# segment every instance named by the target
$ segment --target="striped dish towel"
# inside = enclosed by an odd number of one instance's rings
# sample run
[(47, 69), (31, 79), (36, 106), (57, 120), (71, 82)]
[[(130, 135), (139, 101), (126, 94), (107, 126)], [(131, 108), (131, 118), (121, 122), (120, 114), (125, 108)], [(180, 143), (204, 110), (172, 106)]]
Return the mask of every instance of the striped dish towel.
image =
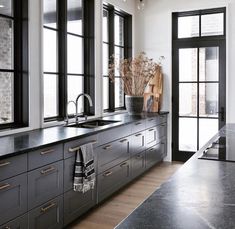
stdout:
[(89, 144), (82, 145), (77, 152), (75, 165), (74, 184), (74, 191), (82, 192), (84, 193), (91, 189), (94, 189), (95, 185), (95, 173), (94, 158), (93, 147), (92, 143), (87, 143)]

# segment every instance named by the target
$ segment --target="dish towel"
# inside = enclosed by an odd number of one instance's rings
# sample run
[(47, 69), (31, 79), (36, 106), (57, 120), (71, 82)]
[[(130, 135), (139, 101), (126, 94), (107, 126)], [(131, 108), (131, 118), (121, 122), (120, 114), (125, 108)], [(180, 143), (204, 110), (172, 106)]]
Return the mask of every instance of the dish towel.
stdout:
[(89, 144), (82, 145), (77, 152), (75, 165), (74, 182), (74, 191), (82, 192), (84, 193), (91, 189), (94, 189), (95, 185), (95, 173), (94, 158), (93, 147), (92, 143), (87, 143)]

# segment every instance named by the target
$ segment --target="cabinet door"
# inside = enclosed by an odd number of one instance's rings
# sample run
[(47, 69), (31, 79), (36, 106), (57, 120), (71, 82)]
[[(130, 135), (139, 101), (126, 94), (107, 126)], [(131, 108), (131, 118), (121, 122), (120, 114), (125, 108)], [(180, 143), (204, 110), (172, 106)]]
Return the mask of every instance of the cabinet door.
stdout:
[(145, 131), (143, 131), (138, 133), (137, 133), (131, 136), (131, 142), (130, 147), (131, 155), (134, 155), (145, 150)]
[(1, 182), (0, 183), (0, 225), (10, 220), (15, 218), (24, 213), (27, 211), (27, 174), (23, 174), (13, 178), (5, 180)]
[(146, 130), (146, 147), (148, 148), (153, 146), (156, 145), (157, 141), (157, 128), (155, 127), (153, 127)]
[(67, 225), (76, 219), (95, 205), (96, 201), (95, 197), (96, 193), (96, 191), (94, 190), (90, 190), (85, 193), (84, 194), (80, 192), (76, 192), (72, 190), (70, 190), (64, 194), (64, 225)]
[(131, 159), (131, 177), (134, 178), (141, 174), (145, 171), (145, 152), (146, 151), (142, 152), (133, 156)]
[(130, 161), (128, 160), (104, 172), (98, 176), (98, 202), (100, 202), (112, 194), (120, 188), (130, 181)]
[(0, 226), (0, 229), (27, 229), (28, 227), (28, 218), (26, 213), (25, 215), (24, 215), (13, 220), (9, 222), (4, 225)]
[(99, 174), (111, 167), (112, 167), (130, 158), (129, 149), (129, 137), (127, 137), (122, 139), (121, 139), (114, 142), (108, 143), (99, 147), (95, 150), (95, 154), (99, 155), (98, 156), (97, 162), (98, 166), (98, 174)]
[(61, 196), (52, 200), (29, 212), (29, 228), (32, 229), (58, 229), (63, 228), (63, 199)]
[(60, 162), (54, 163), (36, 170), (32, 171), (28, 174), (28, 197), (29, 209), (31, 209), (55, 197), (59, 195), (63, 192), (63, 161), (58, 161)]
[(75, 156), (73, 157), (71, 157), (65, 160), (64, 161), (64, 192), (71, 190), (73, 187), (74, 176), (75, 162), (76, 159)]

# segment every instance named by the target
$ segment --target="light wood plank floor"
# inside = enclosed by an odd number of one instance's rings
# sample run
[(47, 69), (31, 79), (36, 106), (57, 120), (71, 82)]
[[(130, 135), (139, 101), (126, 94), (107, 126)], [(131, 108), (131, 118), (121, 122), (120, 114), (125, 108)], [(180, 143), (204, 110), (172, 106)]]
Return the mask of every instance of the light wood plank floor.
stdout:
[(157, 165), (133, 182), (120, 191), (96, 208), (89, 213), (79, 221), (74, 223), (70, 228), (75, 229), (112, 229), (120, 222), (125, 218), (152, 193), (182, 166), (182, 163), (178, 163), (174, 162), (172, 163), (166, 162)]

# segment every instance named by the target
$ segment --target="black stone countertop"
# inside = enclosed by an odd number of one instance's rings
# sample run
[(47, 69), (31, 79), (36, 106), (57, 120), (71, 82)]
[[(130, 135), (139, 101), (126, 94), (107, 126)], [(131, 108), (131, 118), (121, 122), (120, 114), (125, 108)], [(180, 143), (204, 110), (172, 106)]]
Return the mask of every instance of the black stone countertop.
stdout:
[[(121, 122), (115, 123), (93, 129), (77, 128), (60, 126), (34, 130), (32, 131), (24, 132), (16, 134), (0, 137), (0, 159), (16, 155), (38, 149), (47, 146), (51, 144), (63, 142), (70, 140), (81, 138), (91, 135), (96, 134), (102, 131), (110, 129), (116, 127), (128, 124), (139, 120), (158, 115), (157, 113), (147, 113), (140, 116), (130, 116), (126, 113), (120, 114), (103, 117), (98, 119), (109, 120), (117, 120)], [(160, 112), (160, 115), (167, 114), (170, 112)]]
[(116, 229), (162, 229), (208, 229), (235, 229), (235, 163), (229, 162), (207, 160), (197, 159), (201, 156), (204, 149), (219, 136), (224, 136), (232, 142), (235, 141), (235, 124), (228, 124), (223, 128), (200, 150), (188, 161), (166, 182), (147, 199), (141, 205), (116, 227)]

